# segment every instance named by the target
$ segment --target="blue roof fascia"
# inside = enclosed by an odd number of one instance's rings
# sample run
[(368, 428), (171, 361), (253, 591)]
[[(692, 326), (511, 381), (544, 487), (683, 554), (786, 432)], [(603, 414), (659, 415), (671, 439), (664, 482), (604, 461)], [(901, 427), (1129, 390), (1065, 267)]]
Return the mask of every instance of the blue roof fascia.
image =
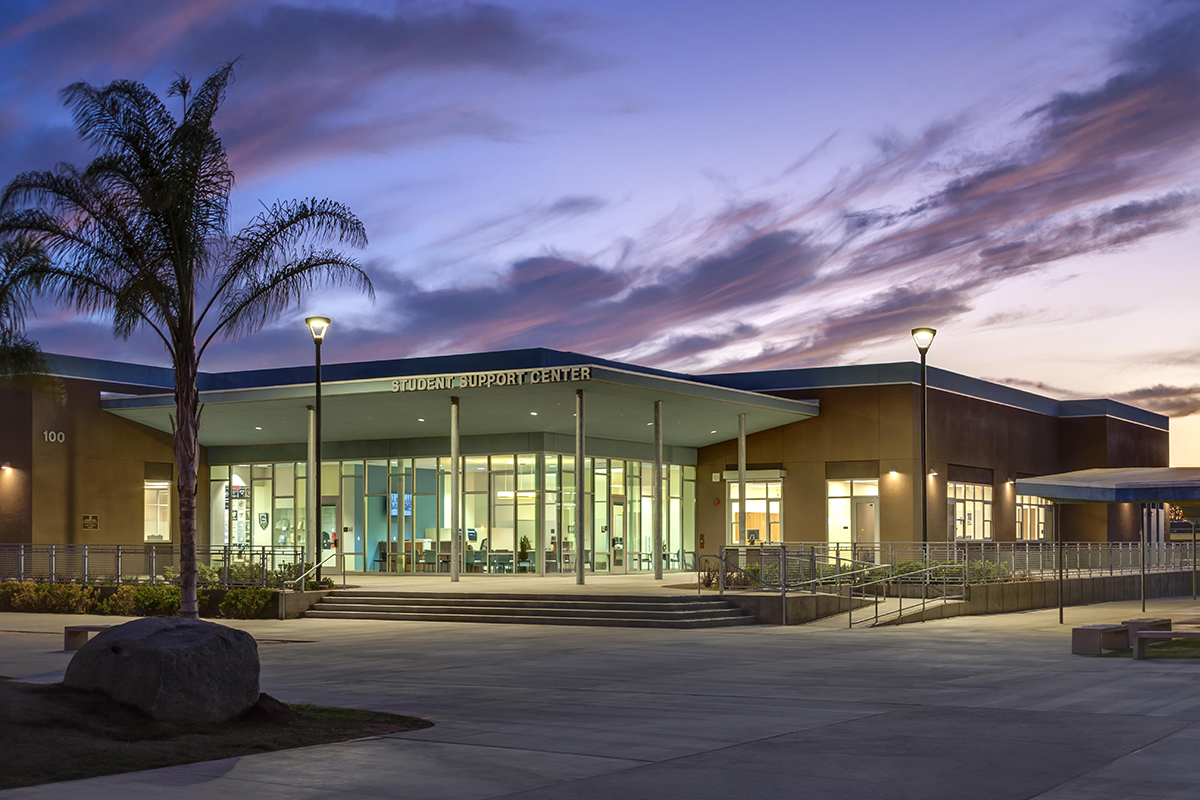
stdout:
[[(1061, 401), (1012, 387), (929, 366), (928, 377), (930, 387), (1007, 405), (1045, 415), (1065, 418), (1076, 417), (1107, 416), (1167, 431), (1170, 420), (1165, 416), (1110, 399)], [(757, 392), (792, 391), (869, 385), (920, 384), (920, 364), (915, 362), (893, 362), (891, 363), (701, 375), (693, 376), (694, 380)]]
[(109, 383), (172, 390), (174, 386), (174, 374), (170, 368), (143, 365), (74, 356), (46, 353), (46, 358), (52, 374), (60, 377), (85, 379)]
[[(322, 381), (327, 382), (354, 381), (420, 375), (531, 369), (583, 365), (594, 365), (658, 376), (688, 380), (690, 376), (573, 353), (543, 348), (360, 362), (327, 364), (322, 366)], [(254, 388), (311, 383), (315, 376), (314, 365), (212, 374), (202, 390)]]

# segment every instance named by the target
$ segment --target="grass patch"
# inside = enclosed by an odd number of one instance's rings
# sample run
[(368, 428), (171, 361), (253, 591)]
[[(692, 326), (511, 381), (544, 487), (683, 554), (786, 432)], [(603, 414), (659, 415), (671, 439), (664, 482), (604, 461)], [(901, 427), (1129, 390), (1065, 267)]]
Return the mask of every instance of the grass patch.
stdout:
[[(1147, 658), (1200, 659), (1200, 639), (1175, 639), (1162, 642), (1148, 644), (1146, 651)], [(1132, 648), (1104, 653), (1100, 657), (1111, 658), (1132, 658)]]
[(200, 726), (155, 722), (134, 709), (97, 694), (77, 691), (55, 684), (31, 684), (0, 680), (0, 771), (0, 789), (4, 789), (163, 767), (340, 741), (430, 727), (432, 723), (421, 719), (380, 712), (299, 704), (288, 707), (264, 694), (259, 704), (238, 719), (220, 725)]

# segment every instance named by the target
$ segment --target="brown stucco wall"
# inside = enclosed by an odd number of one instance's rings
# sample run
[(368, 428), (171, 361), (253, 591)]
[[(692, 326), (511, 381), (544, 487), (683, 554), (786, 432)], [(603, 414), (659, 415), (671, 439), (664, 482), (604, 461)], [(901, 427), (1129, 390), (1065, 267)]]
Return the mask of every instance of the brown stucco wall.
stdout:
[[(880, 482), (880, 542), (920, 542), (920, 387), (915, 385), (868, 386), (777, 392), (778, 396), (820, 401), (820, 414), (815, 418), (750, 435), (747, 439), (748, 468), (783, 468), (788, 472), (783, 484), (784, 538), (790, 541), (826, 541), (825, 481), (828, 462), (860, 461), (877, 463)], [(928, 464), (938, 475), (928, 478), (929, 541), (947, 540), (946, 484), (951, 466), (992, 471), (994, 541), (1015, 540), (1015, 478), (1084, 468), (1168, 465), (1168, 432), (1107, 417), (1059, 418), (939, 390), (929, 390)], [(709, 553), (725, 540), (725, 483), (712, 481), (712, 474), (737, 467), (736, 439), (699, 450), (697, 528)], [(1075, 505), (1063, 513), (1064, 538), (1078, 541), (1137, 540), (1137, 508)]]

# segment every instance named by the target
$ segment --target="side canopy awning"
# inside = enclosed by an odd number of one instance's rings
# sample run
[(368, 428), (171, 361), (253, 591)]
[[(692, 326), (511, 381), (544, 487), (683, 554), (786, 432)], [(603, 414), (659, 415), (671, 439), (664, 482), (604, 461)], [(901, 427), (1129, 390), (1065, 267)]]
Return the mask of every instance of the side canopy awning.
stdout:
[(1092, 469), (1018, 479), (1016, 485), (1016, 494), (1039, 496), (1060, 503), (1169, 503), (1183, 505), (1200, 505), (1200, 468), (1190, 467), (1185, 468), (1148, 467), (1144, 468), (1124, 468)]

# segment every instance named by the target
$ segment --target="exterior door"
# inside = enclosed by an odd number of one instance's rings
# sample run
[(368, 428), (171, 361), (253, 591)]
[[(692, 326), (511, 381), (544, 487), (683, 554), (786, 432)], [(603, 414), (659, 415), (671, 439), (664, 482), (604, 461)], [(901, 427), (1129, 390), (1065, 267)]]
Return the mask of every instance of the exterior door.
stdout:
[(874, 562), (877, 524), (877, 501), (855, 501), (854, 540), (857, 560)]
[(616, 574), (625, 574), (627, 570), (625, 547), (626, 537), (625, 514), (625, 504), (623, 498), (614, 497), (612, 512), (611, 544), (612, 548), (611, 573)]
[(322, 498), (319, 529), (320, 533), (320, 554), (324, 570), (340, 570), (341, 566), (336, 558), (327, 562), (323, 561), (338, 549), (338, 543), (341, 537), (339, 522), (341, 518), (339, 506), (341, 499), (337, 496), (326, 496)]

